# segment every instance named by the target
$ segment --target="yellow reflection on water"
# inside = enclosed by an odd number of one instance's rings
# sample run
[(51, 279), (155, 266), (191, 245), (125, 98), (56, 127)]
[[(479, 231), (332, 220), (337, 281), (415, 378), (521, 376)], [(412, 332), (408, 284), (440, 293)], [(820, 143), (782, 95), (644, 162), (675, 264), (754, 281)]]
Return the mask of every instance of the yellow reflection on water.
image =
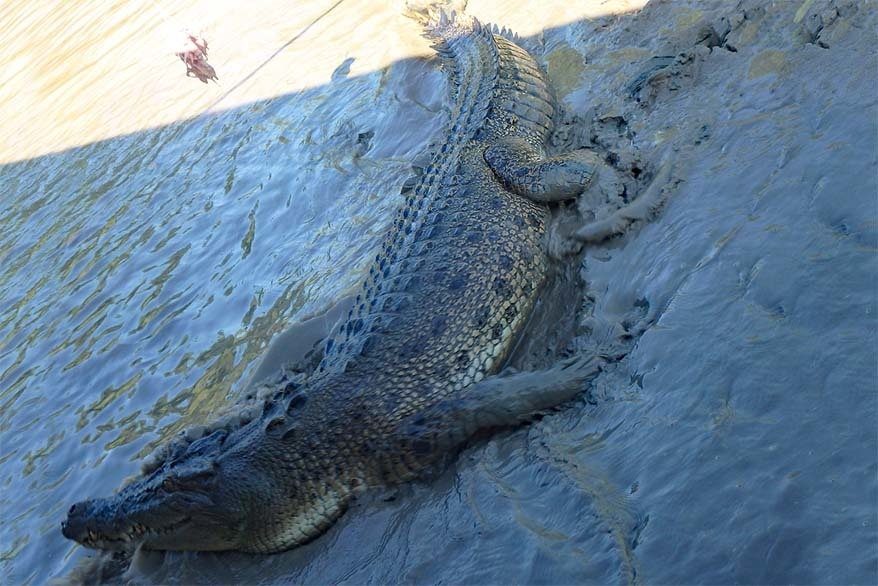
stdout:
[[(224, 109), (297, 91), (329, 82), (334, 70), (347, 59), (354, 58), (349, 75), (378, 70), (399, 59), (432, 53), (414, 21), (402, 17), (403, 1), (329, 0), (290, 3), (278, 0), (193, 0), (181, 3), (164, 0), (78, 0), (74, 2), (31, 0), (0, 6), (0, 118), (4, 121), (0, 136), (0, 164), (25, 159), (185, 119), (210, 110)], [(484, 21), (504, 24), (524, 36), (577, 20), (639, 9), (647, 0), (541, 0), (537, 3), (512, 0), (474, 0), (466, 10)], [(219, 82), (205, 84), (185, 76), (185, 67), (174, 54), (185, 45), (185, 30), (203, 34), (208, 41), (210, 62), (219, 74)]]

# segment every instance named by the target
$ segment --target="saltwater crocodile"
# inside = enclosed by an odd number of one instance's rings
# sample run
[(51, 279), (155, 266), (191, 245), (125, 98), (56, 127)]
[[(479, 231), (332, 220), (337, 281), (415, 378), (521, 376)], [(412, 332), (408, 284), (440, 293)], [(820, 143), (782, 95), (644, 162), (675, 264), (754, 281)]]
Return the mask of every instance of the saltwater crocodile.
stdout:
[(446, 140), (417, 179), (403, 189), (404, 202), (347, 319), (325, 345), (323, 360), (305, 382), (280, 382), (251, 416), (209, 427), (203, 436), (175, 441), (140, 476), (111, 497), (81, 502), (71, 507), (62, 528), (64, 535), (94, 549), (131, 549), (137, 545), (160, 550), (235, 550), (266, 553), (287, 549), (316, 537), (332, 524), (355, 494), (370, 487), (404, 482), (435, 466), (477, 431), (518, 424), (538, 411), (567, 401), (583, 389), (583, 380), (598, 370), (599, 359), (570, 361), (543, 372), (496, 376), (532, 311), (550, 264), (544, 242), (549, 216), (548, 202), (570, 199), (584, 190), (595, 170), (597, 157), (583, 150), (548, 158), (542, 150), (553, 128), (556, 106), (545, 77), (535, 60), (507, 34), (465, 17), (440, 14), (424, 25), (449, 73), (453, 99)]

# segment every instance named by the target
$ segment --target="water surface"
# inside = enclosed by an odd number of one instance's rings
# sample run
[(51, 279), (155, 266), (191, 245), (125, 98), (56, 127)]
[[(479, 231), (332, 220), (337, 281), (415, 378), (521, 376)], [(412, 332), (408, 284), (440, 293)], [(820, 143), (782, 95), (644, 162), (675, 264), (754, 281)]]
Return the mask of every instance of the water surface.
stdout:
[(411, 173), (412, 162), (446, 118), (440, 115), (444, 78), (424, 61), (410, 60), (373, 73), (348, 77), (342, 72), (320, 87), (4, 166), (0, 278), (4, 308), (0, 317), (0, 382), (4, 532), (2, 557), (11, 580), (40, 583), (71, 565), (75, 546), (58, 538), (58, 522), (72, 500), (107, 493), (139, 468), (138, 460), (160, 442), (192, 422), (202, 422), (239, 392), (273, 336), (297, 321), (334, 303), (360, 281), (359, 271), (395, 209), (400, 186)]

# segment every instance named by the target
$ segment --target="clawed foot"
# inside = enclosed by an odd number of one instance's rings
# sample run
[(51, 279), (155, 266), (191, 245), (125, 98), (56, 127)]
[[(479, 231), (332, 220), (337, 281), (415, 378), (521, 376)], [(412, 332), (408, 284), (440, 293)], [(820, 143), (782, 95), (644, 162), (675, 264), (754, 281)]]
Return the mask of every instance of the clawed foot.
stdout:
[(605, 357), (596, 355), (591, 354), (587, 355), (578, 355), (561, 360), (549, 370), (565, 378), (570, 383), (580, 383), (585, 381), (599, 373), (602, 365), (606, 362)]
[(620, 208), (608, 216), (589, 223), (579, 228), (573, 235), (575, 239), (583, 243), (589, 243), (598, 242), (624, 233), (635, 222), (649, 219), (664, 201), (667, 193), (667, 188), (677, 183), (672, 180), (673, 165), (670, 157), (666, 156), (649, 186), (631, 203)]
[(575, 234), (577, 227), (570, 225), (570, 222), (564, 222), (560, 216), (553, 221), (546, 233), (545, 240), (545, 248), (546, 252), (551, 259), (561, 262), (570, 257), (579, 254), (583, 246), (583, 242), (576, 239)]
[[(593, 170), (588, 182), (582, 184), (583, 190), (579, 197), (579, 208), (597, 211), (605, 209), (618, 209), (626, 187), (615, 169), (602, 162), (593, 151), (581, 150), (569, 155), (583, 162), (592, 161), (591, 166)], [(547, 253), (552, 259), (560, 261), (580, 253), (585, 241), (577, 236), (582, 228), (581, 224), (561, 216), (554, 221), (547, 232), (545, 243)]]

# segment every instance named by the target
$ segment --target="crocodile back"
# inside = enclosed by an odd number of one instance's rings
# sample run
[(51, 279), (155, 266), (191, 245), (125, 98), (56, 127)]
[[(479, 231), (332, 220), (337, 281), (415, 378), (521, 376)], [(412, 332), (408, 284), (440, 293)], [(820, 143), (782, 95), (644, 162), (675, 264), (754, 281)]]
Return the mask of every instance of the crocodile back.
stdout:
[(390, 424), (497, 371), (510, 352), (529, 315), (549, 267), (542, 245), (548, 214), (547, 208), (505, 190), (484, 161), (484, 150), (502, 136), (517, 135), (541, 146), (551, 131), (554, 103), (542, 72), (530, 56), (510, 40), (476, 23), (457, 20), (430, 31), (438, 40), (436, 49), (450, 71), (452, 106), (446, 142), (434, 153), (431, 163), (405, 197), (392, 228), (375, 257), (350, 314), (327, 342), (324, 359), (318, 368), (313, 391), (343, 396), (353, 408), (369, 411), (374, 433), (384, 433), (376, 418)]

